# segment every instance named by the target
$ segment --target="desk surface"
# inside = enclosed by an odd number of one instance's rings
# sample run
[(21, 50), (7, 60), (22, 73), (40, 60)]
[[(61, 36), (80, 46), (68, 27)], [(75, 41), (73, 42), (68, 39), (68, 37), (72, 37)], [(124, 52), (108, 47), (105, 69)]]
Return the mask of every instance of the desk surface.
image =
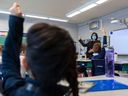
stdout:
[[(91, 59), (78, 59), (75, 61), (82, 62), (91, 62)], [(128, 64), (128, 61), (116, 61), (113, 63), (118, 64), (122, 64), (120, 65), (124, 64)]]
[(89, 59), (78, 59), (75, 61), (82, 62), (91, 62), (91, 60)]
[(128, 64), (128, 61), (115, 61), (115, 64)]
[[(93, 92), (88, 92), (84, 94), (80, 94), (80, 96), (128, 96), (128, 89), (124, 89), (126, 90), (121, 90), (107, 91)], [(113, 78), (108, 78), (104, 76), (96, 76), (94, 77), (89, 77), (83, 78), (79, 78), (78, 81), (82, 81), (95, 80), (108, 80)], [(128, 78), (118, 77), (116, 77), (113, 79), (123, 84), (128, 85)]]

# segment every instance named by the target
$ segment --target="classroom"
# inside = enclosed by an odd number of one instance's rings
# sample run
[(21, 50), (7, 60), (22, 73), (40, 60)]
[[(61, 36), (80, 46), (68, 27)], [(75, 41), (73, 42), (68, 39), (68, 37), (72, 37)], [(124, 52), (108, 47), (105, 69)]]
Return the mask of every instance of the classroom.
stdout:
[(128, 40), (128, 0), (1, 0), (0, 3), (0, 96), (112, 96), (128, 96), (128, 48), (127, 44)]

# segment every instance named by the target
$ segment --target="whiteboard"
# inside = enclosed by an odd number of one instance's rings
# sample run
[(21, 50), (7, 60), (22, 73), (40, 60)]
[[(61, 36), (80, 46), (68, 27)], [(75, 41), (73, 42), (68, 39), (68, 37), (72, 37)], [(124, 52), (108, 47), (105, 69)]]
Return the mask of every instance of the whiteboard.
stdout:
[(119, 30), (111, 32), (110, 33), (110, 46), (113, 46), (115, 51), (117, 54), (121, 54), (128, 55), (128, 29), (122, 29), (124, 30)]

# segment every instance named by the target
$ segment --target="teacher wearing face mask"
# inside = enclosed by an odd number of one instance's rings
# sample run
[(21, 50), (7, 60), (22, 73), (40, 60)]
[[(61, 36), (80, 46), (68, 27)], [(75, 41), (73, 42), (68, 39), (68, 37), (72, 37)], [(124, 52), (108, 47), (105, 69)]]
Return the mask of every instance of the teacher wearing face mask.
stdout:
[[(79, 41), (83, 47), (87, 47), (86, 56), (87, 58), (91, 59), (93, 55), (94, 51), (93, 53), (93, 45), (96, 43), (100, 43), (101, 45), (101, 43), (98, 39), (98, 34), (95, 32), (94, 31), (91, 35), (91, 41), (87, 42), (89, 43), (84, 43), (84, 42), (80, 37)], [(107, 38), (106, 33), (107, 32), (103, 31), (104, 36), (103, 37), (103, 46), (107, 44)]]

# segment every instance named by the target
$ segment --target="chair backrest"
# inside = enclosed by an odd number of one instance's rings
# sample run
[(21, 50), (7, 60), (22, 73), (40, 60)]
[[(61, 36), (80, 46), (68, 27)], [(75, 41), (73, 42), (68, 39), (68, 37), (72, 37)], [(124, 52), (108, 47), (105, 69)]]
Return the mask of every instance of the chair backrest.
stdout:
[(103, 59), (93, 59), (92, 62), (92, 76), (104, 75), (105, 73), (105, 60)]

